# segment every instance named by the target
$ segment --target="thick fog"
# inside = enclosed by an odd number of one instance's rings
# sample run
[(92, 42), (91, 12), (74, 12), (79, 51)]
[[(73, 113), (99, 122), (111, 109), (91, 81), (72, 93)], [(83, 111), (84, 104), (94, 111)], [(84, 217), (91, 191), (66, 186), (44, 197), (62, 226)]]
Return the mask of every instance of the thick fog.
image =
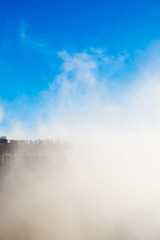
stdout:
[[(13, 164), (5, 173), (1, 184), (0, 203), (0, 239), (4, 240), (13, 239), (19, 240), (28, 239), (39, 240), (43, 239), (68, 240), (122, 240), (141, 239), (145, 240), (160, 239), (159, 225), (160, 221), (160, 104), (160, 98), (159, 43), (153, 43), (145, 52), (141, 53), (137, 61), (127, 74), (122, 73), (127, 56), (108, 57), (105, 52), (93, 49), (90, 53), (83, 52), (70, 55), (66, 52), (58, 53), (63, 61), (60, 74), (54, 80), (48, 91), (40, 93), (43, 104), (36, 112), (36, 128), (24, 127), (22, 122), (16, 119), (7, 133), (3, 128), (0, 134), (8, 134), (8, 138), (25, 139), (48, 138), (56, 140), (71, 142), (72, 148), (60, 157), (51, 158), (38, 161), (29, 167), (22, 163), (18, 166)], [(124, 77), (123, 84), (117, 79)], [(4, 109), (1, 115), (6, 114)]]

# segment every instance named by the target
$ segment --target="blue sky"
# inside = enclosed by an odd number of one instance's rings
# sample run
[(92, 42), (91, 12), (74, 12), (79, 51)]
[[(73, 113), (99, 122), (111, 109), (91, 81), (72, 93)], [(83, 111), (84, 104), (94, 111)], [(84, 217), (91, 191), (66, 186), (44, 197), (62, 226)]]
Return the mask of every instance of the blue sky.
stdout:
[[(52, 93), (56, 95), (59, 89), (58, 84), (55, 84), (54, 93), (51, 90), (53, 84), (58, 76), (67, 72), (67, 77), (74, 81), (73, 72), (64, 70), (64, 57), (63, 53), (65, 52), (76, 58), (76, 53), (86, 53), (93, 57), (99, 65), (98, 69), (99, 73), (99, 82), (107, 76), (110, 80), (109, 87), (109, 95), (115, 92), (115, 86), (119, 85), (119, 92), (127, 84), (131, 81), (128, 73), (136, 71), (137, 64), (150, 44), (160, 39), (160, 2), (155, 0), (151, 1), (136, 0), (132, 1), (119, 0), (107, 1), (109, 0), (68, 1), (30, 0), (26, 1), (14, 0), (0, 0), (0, 81), (1, 85), (0, 90), (0, 99), (4, 114), (1, 126), (9, 126), (8, 119), (19, 117), (22, 121), (32, 119), (35, 112), (39, 111), (39, 106), (45, 109), (47, 102), (46, 92)], [(109, 59), (107, 67), (104, 63), (104, 56)]]

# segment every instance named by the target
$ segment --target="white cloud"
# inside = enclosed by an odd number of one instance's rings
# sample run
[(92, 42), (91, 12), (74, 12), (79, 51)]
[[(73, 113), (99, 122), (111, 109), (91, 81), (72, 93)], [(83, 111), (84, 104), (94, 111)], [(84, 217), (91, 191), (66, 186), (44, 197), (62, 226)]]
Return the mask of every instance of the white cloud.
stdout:
[[(53, 112), (55, 107), (60, 112), (64, 111), (63, 113), (67, 115), (67, 111), (70, 114), (67, 116), (73, 116), (75, 114), (77, 118), (85, 116), (87, 114), (97, 118), (100, 113), (106, 118), (106, 114), (103, 113), (110, 109), (111, 105), (113, 105), (114, 100), (109, 97), (110, 93), (110, 85), (115, 85), (114, 91), (118, 89), (119, 86), (112, 82), (110, 74), (113, 69), (116, 71), (121, 71), (122, 61), (124, 65), (124, 63), (126, 58), (122, 56), (114, 57), (110, 57), (106, 55), (103, 51), (97, 53), (95, 52), (84, 52), (80, 53), (70, 54), (64, 51), (59, 53), (59, 56), (63, 59), (63, 63), (60, 69), (61, 71), (54, 81), (50, 86), (50, 90), (48, 93), (49, 97), (48, 101), (54, 103)], [(116, 109), (120, 107), (119, 106), (115, 106)], [(98, 111), (98, 115), (95, 113)]]

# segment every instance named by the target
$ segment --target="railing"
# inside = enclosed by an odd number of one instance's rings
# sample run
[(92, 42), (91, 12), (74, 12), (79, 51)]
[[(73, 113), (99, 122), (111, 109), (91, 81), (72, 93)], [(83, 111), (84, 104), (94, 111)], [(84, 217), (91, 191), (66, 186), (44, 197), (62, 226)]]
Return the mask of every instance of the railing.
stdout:
[(47, 157), (52, 155), (57, 154), (63, 153), (71, 149), (71, 143), (69, 142), (63, 142), (50, 140), (48, 139), (44, 140), (38, 139), (40, 140), (33, 140), (35, 141), (29, 140), (25, 140), (27, 141), (21, 140), (9, 140), (11, 141), (6, 140), (6, 142), (0, 141), (0, 165), (1, 167), (5, 165), (10, 164), (10, 162), (14, 162), (18, 159), (30, 160), (34, 160)]

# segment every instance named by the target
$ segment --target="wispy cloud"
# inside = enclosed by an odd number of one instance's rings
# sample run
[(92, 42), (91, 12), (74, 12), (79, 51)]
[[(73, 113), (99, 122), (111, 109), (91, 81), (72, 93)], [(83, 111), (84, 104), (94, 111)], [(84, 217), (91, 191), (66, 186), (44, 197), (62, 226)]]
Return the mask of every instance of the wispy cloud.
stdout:
[(22, 44), (23, 44), (31, 48), (35, 51), (40, 52), (46, 54), (52, 54), (52, 51), (49, 45), (45, 39), (45, 38), (37, 36), (39, 37), (35, 38), (33, 37), (31, 36), (33, 35), (28, 33), (29, 25), (27, 22), (23, 22), (20, 26), (19, 33), (20, 39)]
[(115, 80), (111, 74), (112, 70), (114, 73), (122, 70), (124, 67), (126, 59), (126, 56), (122, 55), (117, 57), (110, 56), (102, 50), (97, 52), (93, 51), (85, 52), (80, 53), (70, 54), (64, 51), (63, 52), (59, 52), (59, 56), (63, 59), (63, 63), (60, 69), (61, 72), (56, 78), (52, 84), (50, 84), (50, 93), (55, 92), (59, 99), (63, 99), (63, 103), (65, 104), (69, 101), (73, 102), (73, 98), (75, 103), (77, 102), (77, 107), (79, 106), (78, 102), (79, 100), (83, 101), (84, 106), (87, 102), (92, 104), (92, 102), (96, 103), (96, 100), (100, 99), (104, 102), (108, 98), (110, 90), (110, 85), (115, 85), (115, 90), (118, 85), (116, 86)]

